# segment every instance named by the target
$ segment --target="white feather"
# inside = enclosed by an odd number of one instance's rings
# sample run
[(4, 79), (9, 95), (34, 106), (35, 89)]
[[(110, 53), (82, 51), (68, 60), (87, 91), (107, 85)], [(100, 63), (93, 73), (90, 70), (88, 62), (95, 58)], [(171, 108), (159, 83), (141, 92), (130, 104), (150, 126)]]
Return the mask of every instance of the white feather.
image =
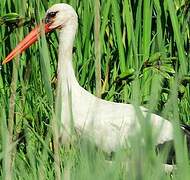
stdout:
[[(101, 148), (108, 153), (114, 151), (119, 147), (124, 146), (129, 137), (135, 134), (141, 127), (141, 123), (139, 123), (134, 106), (130, 104), (116, 103), (103, 100), (96, 97), (88, 92), (80, 86), (76, 79), (72, 64), (72, 51), (74, 39), (78, 24), (77, 16), (75, 10), (69, 5), (63, 3), (61, 4), (57, 4), (48, 10), (48, 12), (53, 11), (59, 11), (55, 19), (55, 22), (51, 25), (53, 29), (58, 26), (63, 27), (60, 31), (59, 42), (58, 76), (57, 97), (57, 102), (61, 102), (61, 124), (62, 122), (61, 134), (63, 143), (67, 143), (70, 141), (71, 131), (71, 122), (73, 122), (74, 129), (78, 132), (86, 134), (91, 139), (95, 142), (97, 146)], [(153, 131), (157, 136), (155, 144), (160, 144), (173, 139), (173, 128), (170, 122), (155, 114), (151, 114), (150, 120)], [(143, 116), (146, 116), (148, 110), (142, 107), (138, 108), (142, 111)]]

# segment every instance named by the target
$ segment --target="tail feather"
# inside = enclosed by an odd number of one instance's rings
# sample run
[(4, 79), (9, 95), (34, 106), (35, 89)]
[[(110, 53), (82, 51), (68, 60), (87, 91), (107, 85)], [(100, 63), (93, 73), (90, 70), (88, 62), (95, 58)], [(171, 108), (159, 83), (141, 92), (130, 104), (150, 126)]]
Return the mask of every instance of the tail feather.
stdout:
[[(156, 151), (157, 153), (161, 152), (165, 149), (169, 150), (168, 151), (168, 155), (166, 161), (167, 164), (175, 164), (176, 162), (176, 156), (174, 144), (173, 139), (172, 141), (168, 141), (162, 144), (160, 144), (156, 147)], [(187, 144), (188, 153), (190, 156), (190, 127), (189, 125), (181, 124), (180, 127), (184, 136), (185, 136)]]
[(190, 126), (188, 125), (183, 124), (182, 123), (181, 128), (186, 138), (187, 146), (189, 156), (190, 158)]
[(181, 124), (181, 128), (186, 136), (189, 137), (190, 137), (190, 126), (185, 124)]

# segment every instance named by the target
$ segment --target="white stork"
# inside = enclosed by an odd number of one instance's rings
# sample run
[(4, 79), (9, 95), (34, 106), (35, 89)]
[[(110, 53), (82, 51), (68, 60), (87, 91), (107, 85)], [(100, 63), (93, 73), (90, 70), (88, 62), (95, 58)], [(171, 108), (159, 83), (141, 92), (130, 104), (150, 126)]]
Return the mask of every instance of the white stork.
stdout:
[[(99, 148), (108, 153), (116, 151), (117, 148), (124, 146), (130, 136), (134, 135), (141, 128), (141, 124), (138, 119), (137, 114), (133, 105), (129, 104), (111, 102), (98, 98), (90, 93), (80, 86), (76, 78), (72, 64), (72, 51), (78, 24), (78, 18), (76, 13), (72, 6), (62, 3), (53, 5), (46, 13), (44, 29), (46, 34), (47, 33), (55, 29), (59, 29), (58, 75), (57, 92), (57, 100), (61, 102), (61, 122), (62, 126), (60, 134), (62, 138), (62, 143), (68, 143), (70, 140), (71, 121), (73, 122), (73, 126), (76, 131), (80, 133), (85, 133), (88, 137), (94, 141)], [(156, 136), (154, 144), (157, 145), (162, 144), (173, 139), (173, 126), (171, 122), (155, 114), (148, 113), (148, 110), (142, 107), (139, 107), (143, 116), (150, 115), (150, 123), (152, 131)], [(22, 52), (36, 41), (41, 33), (40, 26), (38, 26), (28, 34), (6, 58), (3, 62), (4, 64), (10, 61), (18, 54)]]

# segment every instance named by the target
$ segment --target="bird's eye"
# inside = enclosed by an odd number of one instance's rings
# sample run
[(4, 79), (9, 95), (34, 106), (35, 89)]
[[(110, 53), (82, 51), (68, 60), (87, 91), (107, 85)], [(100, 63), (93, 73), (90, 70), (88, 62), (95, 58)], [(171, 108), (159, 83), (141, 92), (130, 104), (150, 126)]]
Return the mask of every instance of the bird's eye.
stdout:
[(48, 12), (46, 17), (45, 20), (46, 23), (51, 23), (52, 21), (55, 17), (58, 12), (59, 11), (54, 11), (56, 12)]
[(53, 18), (54, 17), (55, 17), (58, 11), (54, 12), (52, 12), (48, 13), (48, 16)]

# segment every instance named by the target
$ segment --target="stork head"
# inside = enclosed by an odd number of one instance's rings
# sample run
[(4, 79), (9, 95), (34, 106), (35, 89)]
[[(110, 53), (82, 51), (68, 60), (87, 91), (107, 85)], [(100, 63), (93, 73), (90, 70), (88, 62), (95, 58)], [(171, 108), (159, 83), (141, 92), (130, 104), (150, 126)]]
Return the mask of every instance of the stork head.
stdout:
[(61, 4), (56, 4), (47, 10), (45, 17), (42, 24), (41, 25), (37, 25), (18, 45), (16, 47), (5, 59), (2, 63), (3, 64), (4, 64), (10, 61), (16, 56), (19, 54), (20, 54), (38, 40), (38, 38), (43, 30), (44, 28), (45, 33), (47, 33), (54, 30), (55, 29), (65, 29), (63, 28), (67, 26), (71, 26), (73, 28), (77, 28), (78, 20), (77, 14), (76, 13), (72, 6), (69, 5), (64, 3), (59, 3)]
[(48, 24), (49, 24), (49, 29), (64, 28), (64, 26), (69, 25), (69, 24), (72, 25), (77, 23), (78, 18), (76, 13), (72, 6), (69, 5), (64, 3), (59, 3), (54, 5), (50, 8), (47, 10), (45, 18), (45, 23)]

